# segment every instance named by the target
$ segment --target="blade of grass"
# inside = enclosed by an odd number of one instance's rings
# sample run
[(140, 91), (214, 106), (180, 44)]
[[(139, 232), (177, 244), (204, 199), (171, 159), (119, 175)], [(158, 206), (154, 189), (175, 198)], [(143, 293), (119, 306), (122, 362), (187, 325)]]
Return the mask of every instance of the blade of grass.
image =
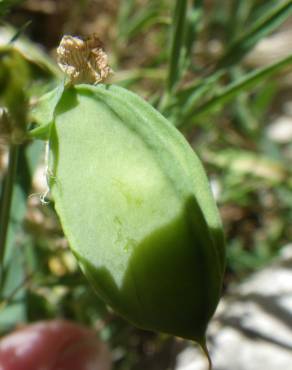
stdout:
[(276, 6), (269, 10), (249, 29), (233, 42), (231, 44), (217, 64), (217, 68), (224, 68), (236, 63), (241, 60), (243, 56), (247, 54), (255, 45), (259, 41), (270, 33), (283, 23), (283, 21), (289, 17), (292, 13), (292, 0), (286, 0), (281, 2)]
[(167, 80), (167, 84), (166, 88), (168, 93), (172, 91), (180, 76), (180, 62), (182, 50), (184, 46), (186, 23), (187, 6), (188, 2), (187, 0), (177, 0), (174, 10), (173, 18), (172, 39), (170, 53), (170, 59), (168, 75)]
[[(258, 132), (259, 125), (257, 120), (252, 111), (251, 106), (251, 99), (250, 95), (246, 92), (242, 92), (239, 96), (236, 97), (232, 105), (232, 109), (235, 121), (238, 125), (239, 130), (251, 138), (256, 139)], [(230, 69), (230, 75), (234, 81), (235, 81), (243, 77), (243, 72), (241, 66), (235, 66)]]
[(9, 42), (9, 44), (11, 44), (15, 42), (27, 28), (31, 25), (32, 21), (33, 20), (29, 20), (26, 22), (18, 29)]
[(166, 17), (161, 17), (161, 11), (158, 7), (154, 7), (150, 5), (147, 9), (142, 8), (142, 10), (135, 15), (131, 17), (131, 22), (128, 22), (127, 27), (124, 27), (124, 32), (123, 36), (128, 40), (146, 31), (153, 25), (160, 23), (169, 24), (171, 20)]
[(120, 37), (124, 41), (126, 37), (127, 33), (126, 31), (128, 24), (127, 22), (129, 21), (131, 14), (132, 13), (134, 8), (135, 2), (134, 0), (122, 0), (120, 3), (118, 15), (118, 29)]
[[(172, 115), (172, 121), (176, 127), (178, 126), (183, 118), (185, 113), (186, 112), (197, 104), (204, 99), (206, 100), (217, 87), (219, 83), (219, 79), (223, 76), (223, 69), (217, 72), (219, 73), (214, 73), (208, 77), (204, 79), (199, 80), (182, 90), (178, 92), (176, 96), (173, 100), (173, 105), (168, 107), (168, 109), (171, 109), (177, 112), (176, 115)], [(168, 112), (165, 110), (164, 114)]]
[(244, 1), (238, 0), (231, 2), (231, 13), (229, 19), (229, 23), (227, 29), (226, 28), (227, 38), (228, 42), (232, 42), (243, 32), (252, 7), (253, 0), (246, 0)]
[(196, 41), (198, 34), (201, 30), (203, 21), (204, 9), (203, 5), (204, 1), (202, 0), (193, 0), (190, 9), (187, 13), (185, 43), (185, 49), (183, 65), (184, 65), (184, 70), (188, 68), (191, 62), (191, 58), (190, 57), (192, 53), (193, 47)]
[[(43, 152), (44, 146), (42, 142), (36, 140), (31, 144), (18, 146), (19, 154), (12, 200), (10, 210), (9, 227), (6, 239), (6, 247), (3, 274), (3, 279), (1, 280), (0, 303), (0, 331), (5, 330), (19, 322), (26, 320), (26, 285), (23, 283), (28, 275), (27, 262), (25, 255), (27, 246), (23, 223), (27, 208), (27, 200), (31, 190), (32, 177), (39, 160), (40, 156)], [(13, 295), (16, 301), (6, 306), (4, 301)]]
[(261, 93), (256, 95), (253, 99), (251, 103), (251, 108), (254, 113), (255, 117), (258, 119), (261, 117), (265, 116), (265, 115), (268, 110), (268, 108), (272, 101), (275, 97), (277, 93), (278, 89), (277, 88), (277, 82), (275, 81), (269, 81), (269, 83), (265, 85), (265, 87)]
[(183, 112), (186, 112), (193, 107), (204, 97), (212, 91), (213, 92), (215, 87), (219, 82), (220, 78), (223, 76), (224, 72), (221, 70), (199, 81), (197, 81), (184, 89), (179, 91), (176, 96), (176, 100), (180, 105)]
[(210, 112), (214, 108), (224, 104), (228, 101), (232, 99), (236, 96), (241, 92), (251, 88), (257, 84), (278, 72), (282, 69), (292, 64), (292, 55), (289, 56), (267, 67), (261, 68), (258, 69), (249, 73), (236, 81), (235, 81), (224, 88), (216, 95), (212, 98), (198, 107), (192, 107), (185, 113), (183, 121), (177, 125), (181, 128), (191, 123), (190, 120), (192, 121)]
[(1, 273), (0, 280), (0, 287), (2, 282), (3, 266), (4, 259), (5, 255), (7, 236), (10, 219), (10, 212), (13, 193), (14, 184), (16, 173), (17, 164), (18, 156), (18, 145), (11, 145), (9, 152), (8, 167), (6, 175), (3, 183), (3, 187), (1, 196), (0, 213), (0, 266)]

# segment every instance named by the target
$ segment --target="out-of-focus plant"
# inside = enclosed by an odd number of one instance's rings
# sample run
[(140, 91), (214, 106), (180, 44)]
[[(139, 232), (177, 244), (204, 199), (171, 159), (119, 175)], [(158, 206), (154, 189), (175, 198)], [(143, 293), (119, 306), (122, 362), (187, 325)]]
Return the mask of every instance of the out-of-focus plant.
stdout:
[(10, 9), (11, 8), (16, 5), (24, 1), (22, 0), (1, 0), (0, 3), (0, 15), (1, 17), (7, 14), (7, 13)]

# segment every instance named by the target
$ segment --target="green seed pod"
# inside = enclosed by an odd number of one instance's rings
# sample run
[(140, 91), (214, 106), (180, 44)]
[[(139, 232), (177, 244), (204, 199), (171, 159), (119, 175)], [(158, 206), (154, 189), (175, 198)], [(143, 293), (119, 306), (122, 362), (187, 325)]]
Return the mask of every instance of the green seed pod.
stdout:
[(56, 209), (71, 247), (86, 275), (96, 291), (116, 312), (137, 326), (145, 329), (163, 332), (194, 340), (204, 345), (206, 326), (216, 307), (220, 296), (225, 260), (223, 234), (218, 212), (210, 191), (206, 176), (200, 162), (185, 139), (173, 126), (145, 101), (121, 87), (100, 85), (96, 86), (78, 85), (65, 91), (57, 106), (49, 138), (50, 149), (51, 189)]

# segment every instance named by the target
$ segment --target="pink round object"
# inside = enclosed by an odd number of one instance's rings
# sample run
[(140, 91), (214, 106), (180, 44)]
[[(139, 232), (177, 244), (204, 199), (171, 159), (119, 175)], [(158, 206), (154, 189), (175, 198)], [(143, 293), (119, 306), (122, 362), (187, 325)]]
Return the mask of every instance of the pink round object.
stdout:
[(52, 321), (45, 321), (26, 326), (4, 337), (0, 341), (0, 370), (111, 370), (111, 357), (107, 346), (96, 337), (96, 333), (92, 330), (77, 324), (62, 320), (54, 320)]

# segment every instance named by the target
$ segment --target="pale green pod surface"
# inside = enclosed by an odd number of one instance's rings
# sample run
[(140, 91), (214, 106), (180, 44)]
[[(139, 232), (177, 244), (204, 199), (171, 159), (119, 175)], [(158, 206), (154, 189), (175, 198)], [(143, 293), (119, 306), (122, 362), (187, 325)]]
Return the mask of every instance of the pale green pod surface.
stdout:
[(218, 212), (210, 191), (206, 176), (199, 160), (182, 135), (164, 118), (147, 103), (136, 95), (120, 87), (99, 85), (95, 86), (79, 85), (66, 90), (57, 107), (50, 137), (51, 189), (56, 209), (71, 247), (86, 275), (99, 295), (119, 314), (141, 328), (163, 332), (203, 342), (207, 324), (217, 305), (221, 290), (225, 259), (223, 234)]

